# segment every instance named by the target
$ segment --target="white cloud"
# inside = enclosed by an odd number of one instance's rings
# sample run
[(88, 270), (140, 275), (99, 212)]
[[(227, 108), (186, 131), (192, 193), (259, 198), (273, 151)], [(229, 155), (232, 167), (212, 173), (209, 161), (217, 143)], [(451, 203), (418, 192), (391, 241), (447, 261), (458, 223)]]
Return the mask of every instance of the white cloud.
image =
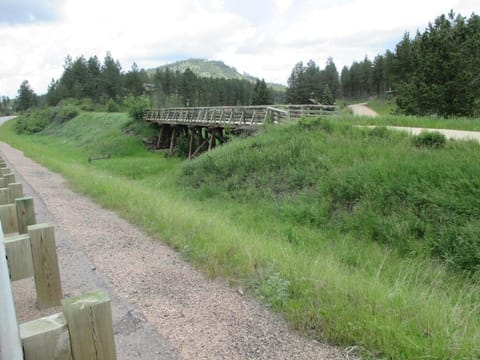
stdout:
[(63, 70), (62, 66), (66, 55), (87, 57), (97, 55), (101, 60), (107, 51), (120, 61), (124, 69), (129, 69), (134, 60), (140, 67), (153, 67), (165, 62), (187, 57), (199, 57), (222, 60), (238, 69), (271, 81), (285, 83), (295, 63), (314, 59), (321, 67), (331, 55), (339, 69), (367, 55), (371, 58), (400, 40), (405, 30), (414, 33), (418, 28), (422, 31), (435, 17), (452, 9), (466, 16), (479, 10), (478, 0), (383, 1), (375, 0), (249, 0), (178, 0), (174, 1), (124, 0), (65, 0), (53, 14), (43, 13), (45, 19), (56, 19), (49, 22), (37, 22), (13, 25), (0, 25), (0, 95), (15, 96), (21, 81), (28, 79), (36, 93), (44, 93), (52, 77), (58, 78)]

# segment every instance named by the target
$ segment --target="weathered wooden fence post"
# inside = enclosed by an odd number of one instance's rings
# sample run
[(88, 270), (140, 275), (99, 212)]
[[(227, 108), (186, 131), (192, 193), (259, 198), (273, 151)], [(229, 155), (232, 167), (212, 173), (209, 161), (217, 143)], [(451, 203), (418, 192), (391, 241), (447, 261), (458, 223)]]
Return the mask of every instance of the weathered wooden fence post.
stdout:
[(16, 199), (15, 204), (16, 202), (16, 207), (18, 223), (18, 230), (21, 235), (28, 232), (27, 226), (36, 224), (35, 212), (34, 209), (33, 198), (29, 197), (25, 197)]
[(12, 183), (15, 183), (16, 182), (15, 177), (15, 175), (10, 173), (11, 174), (7, 174), (3, 175), (4, 180), (6, 184), (5, 185)]
[(0, 231), (0, 350), (0, 360), (23, 360), (23, 355), (18, 328), (9, 275), (6, 257), (5, 247), (3, 239), (3, 231)]
[(5, 205), (10, 203), (10, 197), (11, 199), (10, 192), (10, 191), (8, 187), (3, 187), (5, 188), (0, 188), (0, 205)]
[(54, 226), (47, 224), (40, 224), (28, 226), (28, 234), (30, 237), (31, 249), (34, 273), (34, 277), (37, 295), (37, 304), (40, 309), (44, 309), (53, 306), (60, 305), (62, 296), (61, 282), (56, 249)]
[(72, 358), (70, 342), (68, 328), (63, 313), (59, 313), (39, 319), (24, 323), (20, 325), (20, 332), (25, 358), (25, 360), (71, 360)]
[(21, 198), (24, 196), (23, 193), (23, 184), (21, 183), (11, 183), (7, 185), (10, 191), (10, 203), (15, 203), (15, 201), (17, 198)]
[(116, 355), (114, 339), (110, 299), (106, 293), (101, 291), (91, 293), (72, 298), (64, 299), (62, 302), (63, 310), (69, 329), (72, 352), (74, 360), (112, 360), (116, 359)]
[(23, 235), (10, 236), (4, 239), (11, 281), (20, 280), (34, 276), (32, 256), (30, 238), (28, 234), (21, 234)]
[(2, 227), (4, 234), (13, 233), (18, 233), (18, 221), (16, 208), (16, 204), (10, 204), (8, 205), (0, 205), (0, 219)]
[(1, 169), (0, 167), (0, 171), (2, 176), (8, 174), (12, 173), (11, 172), (11, 170), (7, 167), (2, 167)]

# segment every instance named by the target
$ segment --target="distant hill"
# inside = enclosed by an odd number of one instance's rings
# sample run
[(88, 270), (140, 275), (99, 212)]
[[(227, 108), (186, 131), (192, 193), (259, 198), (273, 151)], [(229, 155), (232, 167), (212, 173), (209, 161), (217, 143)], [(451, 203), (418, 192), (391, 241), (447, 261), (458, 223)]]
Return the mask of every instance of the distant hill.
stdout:
[[(228, 66), (222, 61), (199, 59), (188, 59), (160, 66), (158, 69), (162, 71), (166, 70), (167, 68), (172, 71), (177, 71), (183, 72), (188, 68), (198, 76), (203, 77), (246, 80), (254, 82), (257, 78), (248, 74), (240, 74), (236, 68)], [(286, 87), (280, 84), (268, 83), (268, 85), (277, 91), (285, 91)], [(153, 74), (158, 68), (148, 69), (146, 73)]]

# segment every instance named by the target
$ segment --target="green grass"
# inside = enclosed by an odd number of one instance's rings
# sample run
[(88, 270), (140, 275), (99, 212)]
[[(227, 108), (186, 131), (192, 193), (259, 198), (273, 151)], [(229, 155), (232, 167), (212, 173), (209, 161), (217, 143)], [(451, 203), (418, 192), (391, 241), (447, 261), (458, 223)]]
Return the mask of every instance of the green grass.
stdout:
[(377, 112), (380, 116), (383, 116), (392, 114), (396, 106), (395, 104), (395, 100), (393, 99), (376, 98), (374, 99), (368, 100), (367, 105), (369, 107), (373, 110)]
[[(293, 326), (318, 339), (345, 346), (357, 346), (365, 356), (399, 359), (471, 359), (480, 357), (480, 287), (478, 283), (478, 256), (480, 165), (475, 165), (480, 149), (479, 144), (447, 142), (443, 149), (416, 148), (408, 135), (381, 130), (356, 129), (346, 125), (352, 118), (344, 117), (329, 122), (314, 120), (270, 129), (258, 137), (235, 141), (189, 162), (164, 158), (162, 154), (146, 152), (137, 138), (125, 135), (119, 130), (129, 122), (124, 114), (83, 114), (73, 120), (34, 136), (14, 135), (12, 122), (0, 128), (0, 138), (23, 150), (26, 154), (64, 175), (75, 189), (85, 193), (179, 250), (197, 266), (211, 276), (222, 276), (236, 284), (241, 283), (252, 294), (288, 318)], [(114, 158), (87, 164), (88, 155), (111, 153)]]

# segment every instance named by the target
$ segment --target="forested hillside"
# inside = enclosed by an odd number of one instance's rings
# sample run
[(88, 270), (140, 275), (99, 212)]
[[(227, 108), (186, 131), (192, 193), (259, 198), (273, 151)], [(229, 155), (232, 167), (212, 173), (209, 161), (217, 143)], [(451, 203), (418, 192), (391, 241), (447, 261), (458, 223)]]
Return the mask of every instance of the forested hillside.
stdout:
[(468, 18), (452, 13), (440, 16), (428, 26), (423, 33), (419, 32), (413, 37), (406, 32), (393, 51), (388, 50), (383, 54), (377, 55), (373, 61), (366, 58), (360, 62), (355, 62), (349, 67), (344, 67), (341, 72), (341, 80), (342, 96), (349, 98), (390, 95), (396, 97), (399, 111), (406, 114), (452, 116), (452, 115), (469, 116), (479, 115), (480, 109), (480, 16), (473, 14)]
[(152, 69), (147, 70), (148, 75), (153, 75), (157, 70), (164, 71), (169, 70), (173, 72), (179, 71), (180, 72), (184, 72), (188, 69), (192, 71), (196, 75), (200, 77), (219, 78), (227, 79), (248, 80), (254, 82), (256, 78), (249, 75), (239, 73), (236, 68), (228, 66), (224, 62), (220, 61), (200, 59), (187, 59), (168, 64)]
[[(65, 61), (63, 74), (60, 79), (51, 82), (46, 97), (47, 105), (55, 105), (61, 100), (71, 98), (81, 99), (88, 98), (99, 103), (105, 103), (110, 100), (119, 102), (127, 95), (138, 96), (144, 94), (149, 95), (153, 106), (204, 106), (227, 105), (251, 105), (270, 104), (275, 101), (283, 103), (283, 93), (269, 88), (263, 79), (249, 80), (233, 78), (213, 77), (204, 77), (196, 74), (188, 68), (182, 71), (178, 70), (172, 71), (168, 66), (149, 74), (145, 69), (138, 69), (137, 65), (134, 63), (130, 71), (124, 73), (120, 64), (108, 52), (102, 65), (96, 56), (91, 57), (87, 60), (82, 55), (74, 60), (68, 56)], [(22, 88), (18, 94), (23, 93)], [(20, 109), (25, 111), (25, 106)]]

